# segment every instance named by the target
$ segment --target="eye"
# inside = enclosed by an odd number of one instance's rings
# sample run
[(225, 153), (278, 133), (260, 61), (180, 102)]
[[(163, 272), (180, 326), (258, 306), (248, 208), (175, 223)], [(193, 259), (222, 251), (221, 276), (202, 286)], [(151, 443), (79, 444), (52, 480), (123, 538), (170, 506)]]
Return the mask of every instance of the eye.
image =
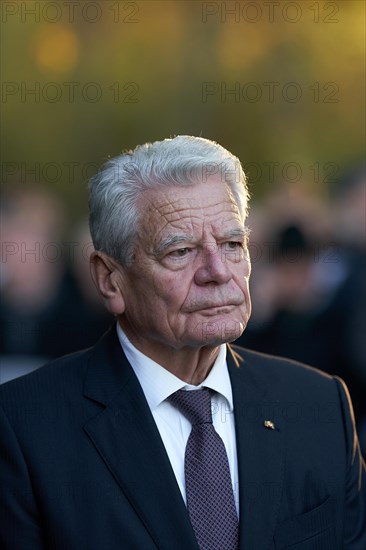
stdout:
[(181, 248), (173, 251), (168, 255), (175, 257), (183, 257), (187, 255), (190, 250), (188, 247), (183, 247), (185, 248)]
[(243, 246), (241, 242), (234, 241), (230, 241), (226, 243), (227, 248), (234, 250), (237, 248), (241, 247)]

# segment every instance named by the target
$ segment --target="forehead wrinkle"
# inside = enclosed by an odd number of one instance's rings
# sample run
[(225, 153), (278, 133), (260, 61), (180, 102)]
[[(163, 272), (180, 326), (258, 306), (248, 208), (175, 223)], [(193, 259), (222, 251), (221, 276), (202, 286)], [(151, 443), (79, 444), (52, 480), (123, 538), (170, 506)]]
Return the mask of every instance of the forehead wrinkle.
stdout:
[(159, 211), (159, 215), (154, 215), (144, 222), (142, 229), (142, 237), (139, 242), (144, 243), (143, 247), (157, 254), (168, 246), (165, 242), (173, 239), (177, 241), (185, 242), (194, 240), (194, 229), (195, 225), (200, 225), (201, 219), (199, 216), (194, 216), (191, 211), (187, 216), (183, 217), (176, 212), (171, 212), (170, 215), (162, 216)]
[(238, 227), (227, 230), (234, 236), (244, 236), (245, 232), (243, 227), (244, 223), (239, 212), (235, 209), (230, 208), (224, 210), (220, 209), (219, 212), (214, 211), (210, 213), (199, 211), (200, 212), (183, 209), (179, 211), (175, 211), (165, 216), (159, 215), (159, 217), (154, 219), (154, 225), (156, 229), (156, 235), (160, 236), (165, 232), (167, 228), (173, 228), (180, 232), (192, 234), (192, 236), (197, 233), (205, 232), (205, 228), (211, 228), (212, 233), (222, 233), (223, 226), (229, 223), (238, 223)]
[(162, 220), (166, 221), (164, 225), (177, 223), (178, 222), (193, 224), (196, 219), (201, 221), (202, 217), (202, 207), (197, 205), (194, 206), (185, 204), (177, 208), (176, 206), (174, 209), (172, 204), (167, 204), (164, 208), (160, 208), (156, 204), (153, 209), (150, 210), (150, 223), (151, 221), (155, 224), (159, 224)]
[[(162, 219), (165, 219), (167, 223), (173, 223), (174, 221), (178, 221), (186, 217), (193, 217), (192, 211), (199, 209), (202, 210), (202, 206), (195, 204), (191, 205), (193, 201), (189, 201), (188, 205), (186, 200), (184, 200), (184, 204), (182, 204), (183, 200), (181, 199), (174, 202), (170, 202), (162, 204), (150, 203), (148, 210), (150, 221), (153, 220), (155, 223)], [(182, 216), (185, 212), (188, 214)]]
[(194, 205), (194, 207), (185, 205), (181, 208), (177, 208), (162, 215), (160, 212), (160, 216), (164, 218), (167, 224), (172, 224), (177, 223), (178, 227), (187, 225), (196, 226), (205, 226), (214, 223), (218, 220), (222, 223), (236, 219), (241, 219), (240, 211), (235, 205), (228, 201), (223, 202), (219, 201), (217, 203), (210, 205)]
[(248, 233), (248, 230), (245, 225), (245, 221), (238, 210), (228, 210), (228, 211), (220, 212), (220, 215), (204, 221), (204, 233), (208, 236), (210, 233), (216, 241), (222, 241), (223, 239), (238, 238), (244, 240)]
[[(166, 217), (170, 215), (178, 214), (185, 210), (201, 210), (203, 215), (215, 215), (217, 206), (221, 208), (225, 205), (225, 210), (241, 212), (230, 189), (226, 186), (224, 197), (220, 192), (219, 196), (213, 196), (208, 193), (207, 196), (202, 196), (198, 198), (187, 196), (171, 196), (175, 189), (170, 188), (160, 188), (158, 192), (153, 192), (144, 196), (146, 206), (147, 201), (147, 208), (151, 213), (155, 212), (160, 216)], [(177, 191), (178, 193), (183, 189), (178, 187)], [(189, 193), (189, 187), (184, 189)], [(194, 193), (194, 185), (192, 191)], [(210, 204), (210, 200), (214, 201)]]
[[(171, 197), (167, 194), (160, 193), (159, 196), (154, 197), (148, 201), (150, 209), (164, 215), (165, 213), (178, 212), (188, 209), (201, 210), (211, 209), (224, 204), (230, 205), (232, 208), (240, 210), (232, 194), (228, 194), (223, 199), (222, 195), (216, 198), (211, 195), (207, 197), (202, 197), (198, 198), (186, 196), (184, 197)], [(213, 199), (213, 203), (208, 202)]]
[[(199, 224), (200, 219), (198, 217), (198, 224), (194, 218), (195, 217), (191, 215), (184, 218), (180, 217), (175, 219), (169, 220), (165, 220), (164, 225), (159, 228), (156, 234), (155, 242), (158, 241), (163, 242), (167, 239), (173, 238), (187, 241), (188, 240), (194, 240), (195, 226)], [(160, 247), (159, 242), (158, 242), (157, 246)]]
[(200, 207), (200, 202), (196, 199), (189, 197), (171, 197), (166, 194), (158, 193), (160, 194), (148, 200), (149, 209), (161, 213), (178, 211), (183, 209)]
[(146, 215), (142, 219), (142, 230), (145, 235), (145, 242), (150, 241), (150, 247), (159, 244), (159, 240), (164, 239), (164, 233), (171, 233), (170, 229), (173, 228), (181, 233), (193, 233), (197, 239), (204, 233), (206, 227), (211, 227), (211, 233), (220, 233), (223, 229), (222, 225), (235, 221), (242, 226), (244, 222), (239, 208), (231, 194), (212, 196), (205, 201), (206, 197), (197, 198), (184, 196), (172, 197), (171, 190), (160, 190), (157, 194), (153, 193), (144, 197)]

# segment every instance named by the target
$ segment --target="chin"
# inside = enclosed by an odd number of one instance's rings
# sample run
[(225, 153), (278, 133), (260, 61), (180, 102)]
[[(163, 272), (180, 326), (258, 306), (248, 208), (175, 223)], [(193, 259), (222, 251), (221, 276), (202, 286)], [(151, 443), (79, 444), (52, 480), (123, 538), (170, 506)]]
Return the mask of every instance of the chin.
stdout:
[(245, 329), (246, 323), (242, 321), (235, 321), (221, 318), (210, 321), (206, 321), (197, 325), (194, 335), (197, 342), (202, 346), (217, 346), (222, 344), (231, 342), (239, 338)]

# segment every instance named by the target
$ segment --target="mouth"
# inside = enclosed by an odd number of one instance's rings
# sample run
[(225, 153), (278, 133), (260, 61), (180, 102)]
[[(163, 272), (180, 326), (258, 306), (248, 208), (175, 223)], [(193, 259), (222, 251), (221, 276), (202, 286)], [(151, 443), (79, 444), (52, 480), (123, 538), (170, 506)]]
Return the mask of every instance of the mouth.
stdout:
[(203, 307), (197, 308), (193, 311), (195, 312), (199, 312), (208, 315), (226, 314), (230, 313), (234, 310), (233, 309), (237, 308), (239, 304), (216, 304), (218, 305), (213, 304), (215, 305), (210, 305), (208, 306), (204, 305)]

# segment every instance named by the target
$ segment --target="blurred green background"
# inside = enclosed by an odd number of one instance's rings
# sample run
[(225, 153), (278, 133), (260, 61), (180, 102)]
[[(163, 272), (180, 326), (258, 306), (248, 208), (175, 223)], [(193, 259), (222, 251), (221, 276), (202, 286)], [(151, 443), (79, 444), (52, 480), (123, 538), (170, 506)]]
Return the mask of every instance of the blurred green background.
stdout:
[(86, 214), (86, 180), (107, 158), (139, 143), (180, 134), (200, 135), (217, 141), (237, 155), (247, 169), (254, 201), (281, 179), (297, 185), (306, 180), (316, 193), (324, 195), (345, 166), (361, 158), (365, 148), (365, 83), (364, 60), (365, 3), (358, 0), (327, 2), (300, 1), (296, 2), (245, 2), (157, 1), (120, 2), (107, 0), (96, 2), (22, 2), (2, 1), (2, 179), (5, 184), (38, 182), (44, 184), (67, 204), (69, 220), (73, 222)]

